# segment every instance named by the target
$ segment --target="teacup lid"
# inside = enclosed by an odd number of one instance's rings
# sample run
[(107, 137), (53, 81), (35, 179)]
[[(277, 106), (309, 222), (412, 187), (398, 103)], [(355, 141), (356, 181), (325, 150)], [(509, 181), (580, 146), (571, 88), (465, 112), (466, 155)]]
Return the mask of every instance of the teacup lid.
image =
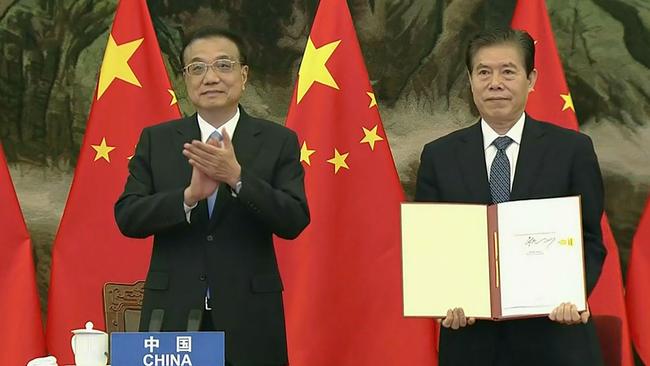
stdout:
[(106, 334), (105, 332), (95, 329), (93, 329), (94, 325), (91, 321), (88, 321), (85, 325), (85, 329), (78, 329), (72, 330), (73, 335), (74, 334)]

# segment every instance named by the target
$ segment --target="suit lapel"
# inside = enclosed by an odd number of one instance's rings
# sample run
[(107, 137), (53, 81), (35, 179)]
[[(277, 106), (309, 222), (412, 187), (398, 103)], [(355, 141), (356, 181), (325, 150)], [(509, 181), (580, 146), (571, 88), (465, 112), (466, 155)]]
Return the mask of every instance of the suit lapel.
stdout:
[[(254, 160), (261, 145), (258, 139), (261, 130), (258, 122), (246, 114), (246, 113), (240, 105), (240, 118), (237, 124), (232, 141), (237, 159), (242, 168), (247, 167), (251, 167)], [(223, 182), (219, 187), (212, 216), (210, 222), (210, 231), (227, 214), (228, 208), (232, 203), (233, 199), (230, 187)]]
[(232, 140), (236, 156), (238, 161), (242, 167), (250, 167), (254, 160), (261, 145), (261, 143), (258, 139), (261, 132), (260, 123), (251, 117), (240, 107), (240, 120), (238, 124)]
[[(201, 134), (197, 118), (197, 113), (185, 118), (177, 128), (177, 134), (175, 137), (175, 145), (181, 147), (181, 152), (184, 143), (190, 142), (193, 140), (201, 140)], [(188, 186), (191, 180), (192, 169), (191, 165), (187, 162), (187, 158), (183, 154), (178, 154), (179, 161), (176, 166), (180, 168), (172, 174), (179, 174), (181, 181)], [(196, 208), (192, 210), (190, 220), (193, 223), (207, 225), (208, 221), (207, 208), (206, 200), (201, 200), (198, 203)]]
[(543, 159), (548, 147), (544, 132), (540, 127), (539, 122), (533, 119), (527, 115), (522, 135), (521, 143), (516, 165), (513, 186), (511, 191), (510, 200), (518, 200), (530, 197), (534, 184), (538, 179), (544, 159)]
[(485, 152), (483, 146), (483, 136), (479, 122), (468, 128), (465, 134), (461, 138), (461, 146), (458, 155), (459, 163), (467, 189), (473, 201), (487, 203), (491, 202), (485, 159)]

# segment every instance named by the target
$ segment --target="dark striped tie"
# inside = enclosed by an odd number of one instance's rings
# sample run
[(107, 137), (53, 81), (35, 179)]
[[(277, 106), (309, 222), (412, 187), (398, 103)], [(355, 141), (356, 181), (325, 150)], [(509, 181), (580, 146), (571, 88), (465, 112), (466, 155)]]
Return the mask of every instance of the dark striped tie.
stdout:
[(490, 170), (490, 176), (489, 180), (492, 199), (493, 203), (498, 203), (508, 201), (510, 197), (510, 163), (505, 152), (507, 148), (513, 141), (509, 136), (502, 136), (495, 139), (492, 144), (497, 148), (497, 153), (492, 163)]

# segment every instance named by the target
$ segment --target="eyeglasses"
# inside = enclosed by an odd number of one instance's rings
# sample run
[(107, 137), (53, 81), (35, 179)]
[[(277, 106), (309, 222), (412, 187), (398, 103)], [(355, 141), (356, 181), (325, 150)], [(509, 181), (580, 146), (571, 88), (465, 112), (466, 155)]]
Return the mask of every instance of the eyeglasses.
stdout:
[(211, 68), (216, 72), (221, 73), (229, 73), (233, 71), (234, 65), (242, 62), (228, 59), (217, 59), (211, 63), (199, 62), (193, 62), (187, 65), (183, 68), (183, 72), (193, 76), (202, 76), (206, 74), (208, 69)]

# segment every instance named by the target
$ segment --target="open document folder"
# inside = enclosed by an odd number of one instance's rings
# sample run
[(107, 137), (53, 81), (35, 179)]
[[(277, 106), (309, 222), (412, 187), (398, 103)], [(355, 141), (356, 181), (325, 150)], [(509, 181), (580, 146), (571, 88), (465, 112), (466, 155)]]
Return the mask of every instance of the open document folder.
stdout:
[(404, 307), (404, 316), (445, 317), (448, 309), (462, 307), (467, 317), (498, 319), (546, 315), (563, 302), (572, 302), (581, 311), (586, 310), (586, 302), (580, 196), (567, 197), (506, 202), (495, 205), (432, 203), (402, 203), (401, 210)]

